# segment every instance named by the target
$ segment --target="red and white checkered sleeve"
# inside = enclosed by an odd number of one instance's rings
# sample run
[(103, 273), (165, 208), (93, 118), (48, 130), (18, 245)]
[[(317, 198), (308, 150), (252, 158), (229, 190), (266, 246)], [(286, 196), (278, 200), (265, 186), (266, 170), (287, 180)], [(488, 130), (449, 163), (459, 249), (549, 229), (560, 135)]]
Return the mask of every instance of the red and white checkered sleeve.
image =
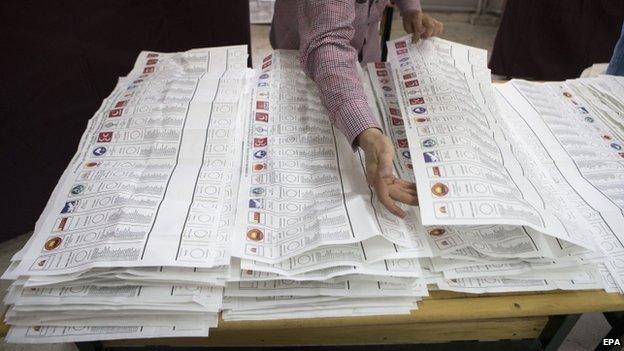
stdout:
[(394, 1), (402, 13), (410, 11), (421, 11), (421, 8), (422, 9), (420, 0), (394, 0)]
[(298, 11), (300, 46), (300, 62), (307, 75), (311, 77), (317, 84), (319, 88), (322, 102), (327, 109), (330, 117), (335, 126), (343, 133), (352, 144), (360, 133), (369, 128), (380, 128), (367, 102), (363, 87), (357, 69), (358, 61), (356, 49), (350, 44), (355, 32), (352, 24), (355, 16), (355, 0), (298, 0)]

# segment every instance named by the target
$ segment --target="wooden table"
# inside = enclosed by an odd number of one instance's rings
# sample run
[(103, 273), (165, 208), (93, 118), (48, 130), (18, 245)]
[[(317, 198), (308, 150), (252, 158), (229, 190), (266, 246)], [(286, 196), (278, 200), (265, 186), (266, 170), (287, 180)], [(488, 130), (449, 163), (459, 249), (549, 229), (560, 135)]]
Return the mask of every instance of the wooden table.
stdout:
[[(624, 295), (606, 293), (602, 291), (560, 291), (537, 293), (519, 293), (474, 295), (437, 291), (433, 291), (429, 297), (418, 303), (419, 309), (412, 311), (411, 315), (328, 318), (259, 321), (231, 322), (220, 321), (218, 328), (210, 330), (210, 338), (168, 338), (107, 341), (95, 345), (82, 343), (81, 349), (96, 349), (100, 347), (121, 347), (151, 345), (184, 346), (272, 346), (398, 344), (468, 340), (534, 339), (542, 337), (548, 339), (565, 337), (575, 322), (562, 329), (561, 325), (562, 315), (576, 315), (588, 312), (608, 312), (624, 310)], [(0, 331), (6, 334), (6, 325)]]

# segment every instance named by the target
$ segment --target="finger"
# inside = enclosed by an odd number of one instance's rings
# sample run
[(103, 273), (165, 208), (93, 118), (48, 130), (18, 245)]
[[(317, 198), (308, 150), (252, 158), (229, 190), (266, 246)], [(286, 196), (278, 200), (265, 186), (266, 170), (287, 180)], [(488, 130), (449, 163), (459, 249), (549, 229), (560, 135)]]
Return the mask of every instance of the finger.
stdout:
[(401, 218), (404, 218), (406, 214), (395, 202), (391, 197), (389, 191), (388, 185), (379, 177), (375, 185), (375, 190), (380, 202), (384, 205), (385, 208), (393, 214)]
[(422, 34), (424, 30), (422, 20), (423, 22), (423, 15), (421, 11), (418, 11), (411, 19), (411, 24), (413, 32), (413, 42), (417, 42)]
[(397, 180), (389, 186), (399, 189), (404, 192), (416, 195), (417, 193), (417, 189), (416, 191), (415, 185), (411, 185), (410, 183), (405, 184), (401, 183), (399, 179), (395, 179)]
[(420, 37), (421, 34), (415, 31), (414, 31), (412, 35), (412, 43), (417, 43), (419, 41)]
[(400, 186), (396, 188), (400, 189), (399, 190), (409, 194), (417, 196), (417, 191), (418, 190), (409, 188), (401, 187)]
[(406, 181), (398, 178), (395, 178), (392, 184), (395, 187), (399, 189), (404, 192), (417, 196), (417, 191), (416, 184), (411, 182)]
[(441, 35), (443, 32), (443, 23), (436, 20), (435, 23), (435, 31), (434, 35), (437, 36)]
[(406, 214), (404, 210), (400, 208), (392, 198), (388, 195), (387, 199), (381, 200), (380, 198), (380, 201), (389, 212), (396, 216), (400, 218), (405, 218), (407, 214)]
[(432, 36), (434, 32), (434, 25), (431, 19), (427, 18), (423, 20), (424, 31), (422, 35), (421, 33), (421, 38), (425, 38), (424, 39), (428, 38)]
[(389, 211), (393, 214), (401, 218), (404, 218), (406, 214), (395, 202), (390, 196), (389, 192), (389, 188), (384, 178), (377, 176), (374, 183), (374, 188), (376, 193), (379, 200), (384, 206)]
[(391, 187), (389, 192), (392, 199), (413, 206), (418, 205), (418, 199), (416, 195), (408, 193), (397, 187)]
[(416, 190), (416, 184), (412, 182), (409, 182), (398, 178), (393, 182), (404, 188), (412, 189)]

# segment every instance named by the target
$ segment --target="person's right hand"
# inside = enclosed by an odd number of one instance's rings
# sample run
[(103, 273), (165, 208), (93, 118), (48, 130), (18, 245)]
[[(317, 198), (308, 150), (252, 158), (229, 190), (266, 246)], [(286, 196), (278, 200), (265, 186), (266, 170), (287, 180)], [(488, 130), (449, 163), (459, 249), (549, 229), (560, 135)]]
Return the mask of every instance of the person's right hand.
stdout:
[(394, 176), (393, 169), (394, 147), (391, 141), (378, 128), (369, 128), (362, 132), (357, 138), (357, 143), (363, 150), (365, 154), (367, 181), (374, 189), (377, 196), (382, 204), (392, 213), (401, 218), (406, 216), (405, 211), (398, 206), (395, 201), (402, 202), (409, 205), (418, 205), (417, 193), (415, 184), (400, 179)]
[(421, 11), (406, 11), (408, 12), (401, 13), (403, 24), (405, 31), (413, 35), (413, 42), (415, 43), (420, 39), (425, 39), (433, 36), (437, 36), (443, 33), (444, 27), (443, 23)]

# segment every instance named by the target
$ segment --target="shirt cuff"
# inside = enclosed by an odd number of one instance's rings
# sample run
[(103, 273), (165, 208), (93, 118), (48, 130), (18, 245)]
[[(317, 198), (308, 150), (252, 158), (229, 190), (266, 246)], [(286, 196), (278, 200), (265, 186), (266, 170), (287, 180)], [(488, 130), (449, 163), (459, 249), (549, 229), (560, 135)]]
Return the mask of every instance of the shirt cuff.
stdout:
[(381, 130), (380, 125), (374, 117), (367, 102), (359, 100), (355, 100), (353, 101), (348, 101), (339, 109), (335, 115), (334, 123), (339, 130), (344, 134), (352, 146), (356, 146), (355, 141), (356, 137), (365, 130), (371, 128), (377, 128)]
[(420, 0), (395, 0), (395, 2), (402, 13), (403, 13), (411, 11), (422, 11)]

